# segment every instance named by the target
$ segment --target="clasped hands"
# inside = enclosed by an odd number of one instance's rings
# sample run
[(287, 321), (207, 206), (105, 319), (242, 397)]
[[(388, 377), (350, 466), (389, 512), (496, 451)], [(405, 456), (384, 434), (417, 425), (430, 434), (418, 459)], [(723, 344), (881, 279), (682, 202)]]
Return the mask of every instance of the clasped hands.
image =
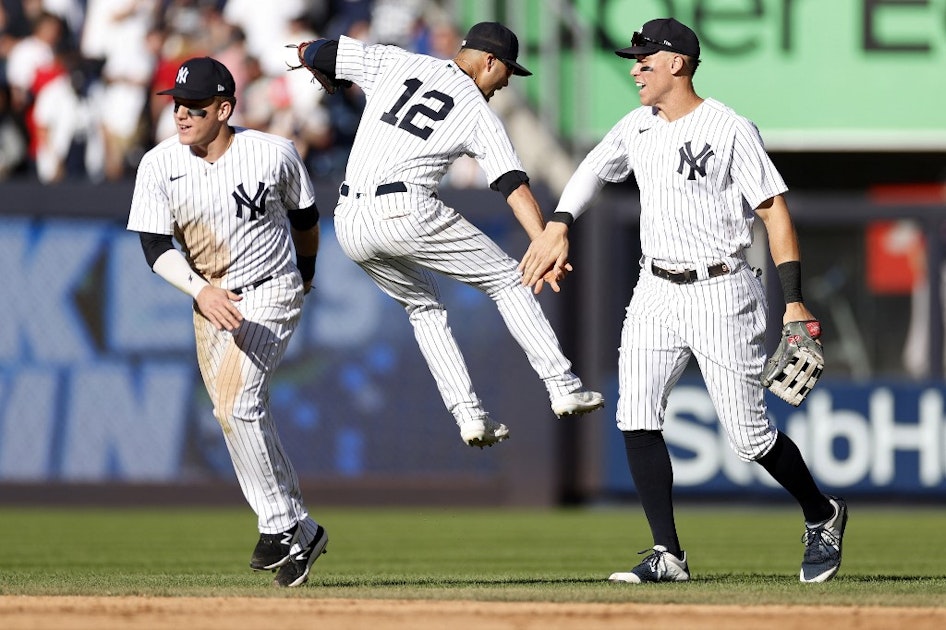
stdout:
[(546, 283), (557, 293), (560, 289), (559, 283), (573, 268), (568, 259), (569, 243), (567, 237), (568, 226), (557, 222), (549, 222), (542, 233), (531, 242), (518, 267), (522, 275), (522, 283), (527, 286), (532, 287), (534, 294), (539, 294)]

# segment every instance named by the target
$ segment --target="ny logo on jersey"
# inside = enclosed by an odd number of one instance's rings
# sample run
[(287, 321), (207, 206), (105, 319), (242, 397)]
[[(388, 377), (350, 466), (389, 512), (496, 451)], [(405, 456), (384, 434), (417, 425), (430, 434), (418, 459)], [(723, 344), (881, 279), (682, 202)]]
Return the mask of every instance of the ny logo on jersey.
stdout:
[(238, 185), (237, 190), (232, 192), (232, 195), (237, 204), (236, 217), (243, 218), (243, 207), (250, 209), (248, 220), (253, 221), (257, 220), (259, 216), (265, 213), (265, 205), (270, 189), (266, 188), (264, 183), (260, 182), (256, 193), (251, 199), (246, 192), (242, 183)]
[(679, 149), (680, 161), (677, 171), (679, 174), (683, 174), (684, 166), (688, 165), (690, 169), (687, 180), (695, 180), (697, 172), (702, 177), (706, 177), (706, 164), (709, 158), (714, 155), (710, 145), (705, 144), (703, 149), (696, 155), (694, 156), (690, 141), (687, 141), (684, 146)]

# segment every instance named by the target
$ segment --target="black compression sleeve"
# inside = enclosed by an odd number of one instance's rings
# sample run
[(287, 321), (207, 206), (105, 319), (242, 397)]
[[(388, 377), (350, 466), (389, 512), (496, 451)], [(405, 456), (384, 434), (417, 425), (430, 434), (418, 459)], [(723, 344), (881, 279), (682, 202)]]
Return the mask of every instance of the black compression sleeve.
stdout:
[(523, 171), (514, 170), (508, 172), (501, 176), (490, 185), (491, 189), (501, 192), (506, 198), (524, 183), (529, 183), (529, 176)]
[(171, 236), (152, 233), (140, 232), (139, 234), (140, 240), (145, 257), (149, 265), (152, 269), (156, 261), (163, 253), (174, 248)]
[(303, 55), (305, 61), (307, 65), (320, 71), (334, 79), (335, 75), (338, 44), (338, 40), (319, 40), (305, 48)]
[(320, 215), (316, 203), (311, 206), (301, 209), (289, 210), (287, 214), (291, 226), (296, 230), (303, 231), (310, 229), (318, 223)]

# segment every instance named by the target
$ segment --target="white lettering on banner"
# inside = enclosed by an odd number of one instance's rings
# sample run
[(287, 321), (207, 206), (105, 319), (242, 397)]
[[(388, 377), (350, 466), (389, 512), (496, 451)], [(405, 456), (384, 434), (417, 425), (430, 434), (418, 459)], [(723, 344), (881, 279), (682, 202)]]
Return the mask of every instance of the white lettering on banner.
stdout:
[[(730, 446), (726, 432), (719, 429), (716, 411), (704, 387), (678, 386), (668, 401), (665, 418), (665, 437), (668, 444), (692, 452), (692, 456), (674, 458), (674, 480), (682, 486), (698, 486), (709, 482), (721, 472), (729, 482), (742, 486), (749, 486), (756, 483), (773, 486), (777, 484), (765, 470), (755, 464), (745, 462), (738, 458)], [(699, 424), (688, 420), (695, 419)]]
[(39, 481), (48, 478), (57, 413), (56, 404), (60, 368), (25, 368), (13, 372), (11, 378), (5, 383), (0, 380), (0, 478), (19, 481), (34, 480)]
[(63, 444), (62, 478), (72, 481), (82, 481), (116, 479), (157, 481), (180, 479), (180, 463), (189, 402), (193, 396), (195, 378), (194, 368), (171, 363), (146, 365), (139, 370), (120, 363), (101, 362), (79, 368), (72, 373), (67, 393), (68, 406)]
[[(832, 410), (832, 398), (829, 392), (823, 391), (809, 394), (806, 410), (810, 440), (804, 443), (803, 452), (814, 476), (834, 486), (845, 486), (852, 485), (864, 479), (870, 469), (872, 452), (870, 426), (862, 415), (853, 410)], [(834, 455), (834, 440), (845, 440), (848, 446), (848, 453), (842, 460)]]
[(17, 361), (26, 358), (58, 364), (65, 364), (93, 356), (94, 350), (84, 323), (77, 309), (74, 294), (101, 251), (105, 231), (88, 221), (60, 221), (44, 223), (39, 229), (28, 219), (0, 220), (0, 268), (4, 269), (6, 299), (0, 301), (0, 360)]
[[(946, 476), (946, 421), (943, 392), (934, 388), (923, 390), (917, 396), (918, 419), (896, 417), (895, 392), (888, 387), (866, 388), (867, 416), (856, 410), (835, 407), (836, 395), (827, 387), (811, 394), (803, 408), (790, 413), (784, 424), (784, 430), (798, 445), (817, 480), (835, 487), (846, 487), (869, 481), (872, 486), (882, 488), (895, 482), (897, 474), (904, 475), (896, 466), (896, 454), (915, 454), (918, 461), (916, 479), (921, 487), (932, 488), (942, 485)], [(675, 481), (682, 486), (697, 486), (708, 483), (721, 474), (731, 483), (743, 486), (759, 483), (774, 486), (774, 482), (759, 465), (742, 463), (732, 452), (724, 431), (720, 428), (705, 387), (678, 386), (671, 395), (667, 407), (665, 434), (668, 443), (693, 455), (673, 457)], [(844, 449), (834, 449), (842, 442)]]
[(936, 486), (941, 480), (944, 472), (942, 458), (943, 400), (937, 393), (932, 391), (923, 392), (919, 400), (919, 423), (897, 423), (894, 414), (894, 397), (888, 389), (878, 389), (873, 392), (870, 402), (874, 439), (873, 467), (871, 471), (871, 482), (880, 485), (886, 485), (894, 479), (895, 473), (894, 458), (897, 450), (916, 451), (919, 455), (919, 479), (923, 486)]
[(162, 353), (183, 351), (194, 357), (193, 311), (190, 298), (150, 270), (144, 260), (138, 236), (123, 230), (113, 241), (108, 263), (108, 276), (109, 298), (103, 306), (108, 312), (106, 331), (108, 348), (116, 352), (158, 351)]

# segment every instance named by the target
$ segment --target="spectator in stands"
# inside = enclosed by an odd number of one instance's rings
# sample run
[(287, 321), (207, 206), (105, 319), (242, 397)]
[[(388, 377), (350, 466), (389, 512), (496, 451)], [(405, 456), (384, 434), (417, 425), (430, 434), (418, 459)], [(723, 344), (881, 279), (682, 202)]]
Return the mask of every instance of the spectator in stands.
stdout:
[(154, 52), (148, 47), (148, 35), (154, 26), (159, 6), (157, 0), (92, 0), (89, 7), (105, 2), (110, 8), (108, 27), (108, 41), (104, 49), (105, 56), (102, 72), (105, 87), (103, 107), (110, 114), (102, 119), (105, 141), (105, 177), (109, 180), (120, 180), (144, 152), (146, 139), (140, 134), (142, 119), (148, 100), (147, 90), (150, 85), (156, 64)]
[(57, 56), (56, 62), (43, 70), (51, 76), (37, 94), (33, 110), (36, 153), (36, 173), (41, 183), (55, 183), (67, 178), (81, 178), (96, 182), (102, 178), (104, 163), (104, 148), (100, 120), (104, 108), (101, 101), (103, 93), (101, 84), (96, 78), (87, 76), (78, 54), (66, 53)]
[(10, 103), (10, 87), (0, 82), (0, 181), (8, 178), (24, 164), (26, 156), (26, 140), (20, 124), (14, 118)]
[(11, 89), (11, 103), (14, 112), (25, 116), (32, 101), (34, 84), (39, 69), (53, 63), (56, 50), (59, 46), (63, 35), (64, 29), (61, 19), (52, 14), (43, 12), (33, 24), (31, 35), (21, 39), (12, 46), (7, 59), (6, 72), (8, 83)]

